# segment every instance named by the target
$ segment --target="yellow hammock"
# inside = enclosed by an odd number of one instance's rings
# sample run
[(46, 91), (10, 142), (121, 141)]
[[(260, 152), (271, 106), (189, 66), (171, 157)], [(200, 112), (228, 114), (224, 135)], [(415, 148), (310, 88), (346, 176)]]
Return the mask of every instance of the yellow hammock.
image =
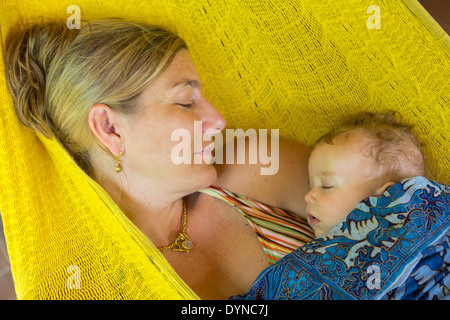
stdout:
[[(229, 128), (280, 128), (280, 135), (308, 145), (324, 133), (344, 114), (360, 110), (380, 111), (388, 109), (398, 110), (408, 120), (417, 126), (417, 133), (426, 143), (430, 178), (450, 184), (450, 86), (450, 39), (415, 0), (348, 0), (344, 1), (306, 0), (233, 0), (223, 1), (195, 0), (173, 1), (148, 0), (76, 1), (83, 20), (111, 17), (120, 17), (157, 24), (176, 32), (186, 40), (203, 82), (205, 94), (226, 118)], [(188, 288), (149, 240), (134, 227), (104, 191), (81, 170), (57, 141), (45, 139), (26, 129), (18, 122), (4, 78), (3, 64), (0, 74), (0, 205), (16, 291), (18, 299), (197, 299), (196, 295)], [(73, 20), (72, 1), (50, 0), (1, 1), (1, 35), (4, 40), (10, 26), (19, 21)]]

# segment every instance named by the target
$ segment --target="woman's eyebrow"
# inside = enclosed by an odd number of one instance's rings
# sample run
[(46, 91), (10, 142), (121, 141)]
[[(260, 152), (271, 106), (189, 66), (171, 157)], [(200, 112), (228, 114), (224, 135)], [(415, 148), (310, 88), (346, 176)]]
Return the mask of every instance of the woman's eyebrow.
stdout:
[(175, 84), (173, 87), (174, 88), (181, 85), (187, 86), (191, 86), (193, 88), (197, 88), (201, 87), (201, 84), (196, 80), (187, 79), (176, 83)]

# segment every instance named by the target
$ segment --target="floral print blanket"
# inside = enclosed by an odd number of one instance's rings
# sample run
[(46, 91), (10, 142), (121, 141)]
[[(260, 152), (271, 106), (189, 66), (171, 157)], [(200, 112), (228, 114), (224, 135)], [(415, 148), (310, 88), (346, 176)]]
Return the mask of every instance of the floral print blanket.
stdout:
[(248, 293), (232, 297), (237, 300), (265, 299), (270, 300), (302, 299), (319, 300), (348, 300), (395, 299), (399, 300), (422, 299), (450, 299), (450, 237), (450, 186), (439, 184), (420, 176), (403, 180), (389, 188), (381, 197), (370, 197), (361, 202), (341, 223), (328, 233), (317, 238), (291, 253), (261, 273)]

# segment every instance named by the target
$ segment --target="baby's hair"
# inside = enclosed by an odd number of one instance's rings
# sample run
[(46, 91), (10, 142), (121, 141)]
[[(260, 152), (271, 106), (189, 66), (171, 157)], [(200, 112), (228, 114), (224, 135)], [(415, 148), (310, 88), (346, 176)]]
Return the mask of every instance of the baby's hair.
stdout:
[(395, 112), (381, 113), (377, 114), (368, 112), (363, 112), (345, 119), (341, 125), (336, 129), (331, 131), (318, 139), (315, 145), (326, 144), (333, 144), (346, 141), (355, 133), (360, 132), (366, 140), (366, 149), (367, 155), (372, 157), (382, 170), (382, 180), (399, 181), (405, 178), (425, 175), (425, 161), (421, 143), (412, 132), (413, 126), (401, 120), (399, 114)]

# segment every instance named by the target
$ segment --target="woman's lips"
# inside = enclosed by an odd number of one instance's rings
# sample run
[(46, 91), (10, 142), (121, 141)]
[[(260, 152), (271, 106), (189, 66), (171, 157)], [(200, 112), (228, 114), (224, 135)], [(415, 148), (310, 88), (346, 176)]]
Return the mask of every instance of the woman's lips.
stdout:
[(212, 143), (210, 144), (203, 149), (199, 151), (195, 152), (195, 154), (203, 155), (205, 153), (211, 153), (214, 149), (214, 143)]
[(213, 159), (213, 153), (214, 147), (215, 149), (214, 143), (212, 143), (208, 145), (203, 149), (194, 153), (195, 156), (197, 156), (197, 159), (201, 159), (200, 162), (195, 162), (197, 160), (194, 160), (194, 164), (195, 163), (202, 163), (211, 164)]

